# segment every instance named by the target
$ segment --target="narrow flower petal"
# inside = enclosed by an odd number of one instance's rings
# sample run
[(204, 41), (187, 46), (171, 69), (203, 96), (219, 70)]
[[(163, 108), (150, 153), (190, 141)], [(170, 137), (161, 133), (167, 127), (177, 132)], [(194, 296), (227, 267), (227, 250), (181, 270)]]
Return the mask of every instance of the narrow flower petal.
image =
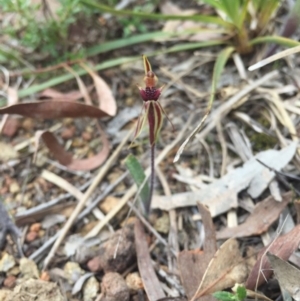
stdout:
[(167, 119), (170, 123), (172, 126), (174, 132), (175, 128), (173, 124), (169, 118), (167, 114), (164, 109), (158, 101), (157, 103), (159, 106), (163, 114)]
[(149, 125), (149, 136), (150, 143), (151, 145), (155, 144), (158, 138), (162, 125), (163, 116), (162, 112), (161, 107), (157, 101), (149, 101), (148, 121)]
[(149, 71), (152, 71), (152, 68), (150, 63), (148, 59), (144, 54), (143, 57), (143, 61), (144, 65), (145, 75), (147, 75)]
[(138, 119), (134, 136), (134, 140), (139, 136), (144, 126), (147, 119), (148, 114), (149, 110), (149, 105), (148, 103), (144, 103), (142, 110), (142, 114), (140, 115)]

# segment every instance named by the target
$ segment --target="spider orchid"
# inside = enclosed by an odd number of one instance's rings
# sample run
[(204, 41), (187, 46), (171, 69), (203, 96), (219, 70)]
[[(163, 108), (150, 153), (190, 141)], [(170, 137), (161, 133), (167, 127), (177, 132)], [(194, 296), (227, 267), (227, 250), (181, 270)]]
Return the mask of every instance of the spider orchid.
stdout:
[(150, 191), (149, 200), (145, 209), (147, 214), (149, 213), (153, 191), (154, 186), (155, 168), (155, 145), (159, 135), (162, 125), (163, 118), (164, 114), (167, 117), (165, 112), (158, 100), (164, 87), (164, 85), (157, 89), (156, 85), (158, 80), (155, 74), (152, 70), (151, 65), (149, 61), (144, 54), (143, 58), (145, 73), (144, 81), (145, 85), (145, 88), (138, 86), (139, 91), (141, 96), (143, 100), (143, 107), (142, 111), (143, 113), (138, 120), (134, 137), (137, 138), (148, 119), (149, 131), (149, 138), (151, 149), (151, 164), (150, 187)]
[(139, 117), (137, 124), (135, 133), (134, 138), (138, 137), (147, 120), (149, 125), (149, 135), (150, 145), (153, 146), (157, 141), (162, 125), (163, 115), (167, 116), (165, 112), (158, 100), (164, 87), (164, 85), (157, 89), (156, 85), (158, 80), (155, 74), (152, 70), (151, 65), (149, 61), (144, 54), (143, 58), (145, 73), (144, 81), (145, 85), (145, 88), (138, 86), (139, 91), (144, 103), (143, 106), (143, 115)]

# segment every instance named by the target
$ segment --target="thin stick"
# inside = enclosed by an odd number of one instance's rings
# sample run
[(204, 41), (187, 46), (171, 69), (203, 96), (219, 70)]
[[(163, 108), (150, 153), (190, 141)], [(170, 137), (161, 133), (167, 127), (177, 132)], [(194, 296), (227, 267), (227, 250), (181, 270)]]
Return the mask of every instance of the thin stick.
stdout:
[(246, 86), (241, 90), (230, 98), (223, 104), (218, 107), (208, 118), (206, 127), (204, 128), (203, 128), (201, 132), (197, 134), (197, 138), (200, 139), (204, 139), (209, 132), (214, 128), (219, 120), (223, 120), (224, 117), (229, 113), (232, 108), (236, 106), (237, 103), (251, 92), (261, 86), (268, 81), (272, 80), (279, 75), (279, 72), (276, 70), (267, 74), (255, 81)]
[[(95, 226), (85, 237), (85, 238), (89, 238), (97, 235), (106, 224), (107, 223), (118, 213), (129, 200), (131, 198), (132, 198), (137, 191), (137, 187), (134, 183), (129, 189), (118, 203), (104, 218), (104, 219), (97, 224)], [(186, 131), (190, 125), (195, 115), (196, 114), (191, 114), (190, 117), (185, 124), (185, 125), (176, 138), (171, 144), (167, 145), (164, 149), (159, 155), (156, 160), (155, 165), (158, 165), (166, 156), (176, 145), (183, 138)], [(148, 168), (145, 173), (147, 178), (149, 174), (150, 169)]]
[(70, 61), (59, 63), (59, 64), (43, 68), (31, 70), (27, 70), (11, 72), (10, 77), (16, 77), (21, 75), (32, 74), (37, 74), (54, 71), (58, 69), (63, 68), (67, 65), (70, 65), (77, 64), (83, 61), (82, 59), (77, 59), (75, 60)]
[[(169, 212), (170, 224), (170, 229), (168, 237), (168, 242), (171, 248), (175, 250), (176, 253), (180, 252), (179, 251), (178, 236), (177, 225), (176, 210), (172, 208)], [(171, 196), (171, 191), (166, 178), (165, 176), (159, 167), (156, 168), (156, 173), (160, 181), (163, 188), (163, 190), (166, 196)], [(176, 260), (169, 255), (172, 255), (168, 252), (167, 257), (168, 255), (168, 258), (169, 270), (174, 271), (174, 267), (176, 266)]]
[(253, 71), (254, 70), (262, 67), (272, 62), (283, 58), (289, 55), (297, 53), (300, 51), (300, 46), (298, 46), (291, 48), (287, 49), (260, 61), (253, 65), (248, 68), (249, 71)]
[(73, 224), (77, 217), (84, 207), (86, 203), (95, 189), (99, 183), (104, 177), (111, 166), (115, 161), (115, 160), (119, 155), (124, 146), (129, 138), (132, 134), (132, 131), (129, 131), (127, 135), (119, 145), (115, 151), (106, 162), (100, 170), (98, 174), (95, 178), (88, 190), (84, 193), (83, 197), (77, 205), (66, 223), (62, 229), (58, 238), (49, 253), (44, 262), (44, 269), (46, 269), (49, 264), (54, 256), (60, 245), (66, 236), (69, 230)]

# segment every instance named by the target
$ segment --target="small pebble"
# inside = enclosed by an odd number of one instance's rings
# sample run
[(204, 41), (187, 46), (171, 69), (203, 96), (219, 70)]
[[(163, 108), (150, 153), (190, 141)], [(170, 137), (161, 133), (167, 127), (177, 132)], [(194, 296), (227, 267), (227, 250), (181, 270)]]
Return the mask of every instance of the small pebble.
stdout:
[(15, 260), (13, 256), (8, 254), (9, 253), (4, 253), (0, 261), (0, 272), (6, 272), (15, 266)]
[(41, 280), (46, 281), (50, 281), (50, 276), (48, 272), (46, 271), (42, 271), (40, 277)]
[(7, 274), (6, 272), (7, 276), (10, 275), (14, 276), (18, 276), (20, 273), (20, 271), (19, 266), (15, 266), (12, 268), (8, 271), (7, 270)]
[(31, 242), (35, 240), (38, 236), (38, 233), (33, 231), (31, 231), (27, 233), (26, 236), (25, 241), (27, 242)]
[(41, 238), (45, 236), (45, 230), (41, 229), (38, 233), (38, 237)]
[(34, 120), (30, 118), (26, 118), (22, 123), (22, 127), (26, 130), (29, 131), (33, 129), (34, 127)]
[(77, 138), (79, 137), (75, 138), (74, 139), (72, 142), (72, 147), (80, 147), (84, 146), (85, 143), (84, 142), (82, 139), (83, 138)]
[(30, 226), (30, 231), (35, 232), (39, 232), (41, 228), (41, 223), (35, 223)]
[(88, 269), (92, 272), (97, 272), (102, 270), (102, 268), (101, 259), (99, 257), (96, 257), (92, 258), (92, 259), (88, 261), (87, 265)]
[(108, 272), (110, 273), (105, 274), (102, 280), (101, 287), (101, 291), (103, 294), (103, 300), (108, 301), (116, 301), (120, 300), (124, 301), (128, 301), (130, 296), (129, 289), (125, 281), (121, 275), (117, 273), (112, 272)]
[(83, 290), (83, 300), (86, 301), (93, 301), (97, 297), (99, 289), (99, 284), (97, 280), (94, 276), (93, 276), (89, 278), (84, 285)]
[(82, 270), (78, 263), (74, 262), (67, 262), (64, 267), (64, 269), (65, 275), (68, 280), (68, 281), (70, 284), (74, 284), (84, 273), (84, 270)]
[(20, 192), (20, 187), (18, 183), (14, 181), (10, 184), (9, 189), (10, 193), (14, 193), (13, 194)]
[(24, 257), (20, 259), (20, 270), (22, 274), (24, 279), (31, 279), (33, 278), (38, 279), (39, 277), (39, 272), (36, 264), (34, 261)]
[(61, 137), (66, 140), (72, 138), (73, 138), (74, 135), (76, 130), (75, 126), (73, 126), (63, 129), (63, 131), (61, 133)]
[(8, 275), (10, 276), (7, 276), (3, 283), (4, 287), (9, 288), (10, 288), (10, 289), (14, 287), (16, 283), (16, 277), (12, 275)]
[(82, 138), (86, 141), (90, 141), (92, 138), (92, 134), (88, 132), (86, 132), (86, 131), (82, 133)]
[(125, 280), (127, 285), (131, 291), (136, 292), (144, 287), (143, 284), (142, 280), (140, 276), (137, 272), (133, 273), (129, 273), (126, 278)]
[(170, 219), (168, 213), (165, 213), (164, 211), (163, 215), (156, 220), (154, 226), (155, 230), (156, 230), (161, 233), (165, 234), (169, 233), (170, 227)]

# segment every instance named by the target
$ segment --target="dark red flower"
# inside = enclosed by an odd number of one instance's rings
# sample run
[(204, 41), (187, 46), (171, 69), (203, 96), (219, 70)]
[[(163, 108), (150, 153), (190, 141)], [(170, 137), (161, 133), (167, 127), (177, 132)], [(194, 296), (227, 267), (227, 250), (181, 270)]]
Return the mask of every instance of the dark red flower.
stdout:
[(163, 117), (165, 113), (158, 100), (161, 94), (161, 92), (164, 86), (156, 89), (157, 78), (152, 69), (150, 63), (145, 55), (143, 57), (145, 72), (144, 83), (145, 81), (145, 88), (138, 86), (141, 96), (144, 102), (143, 109), (143, 115), (139, 117), (135, 133), (135, 138), (139, 135), (145, 123), (148, 119), (149, 129), (149, 136), (150, 144), (154, 145), (157, 139), (162, 125)]

